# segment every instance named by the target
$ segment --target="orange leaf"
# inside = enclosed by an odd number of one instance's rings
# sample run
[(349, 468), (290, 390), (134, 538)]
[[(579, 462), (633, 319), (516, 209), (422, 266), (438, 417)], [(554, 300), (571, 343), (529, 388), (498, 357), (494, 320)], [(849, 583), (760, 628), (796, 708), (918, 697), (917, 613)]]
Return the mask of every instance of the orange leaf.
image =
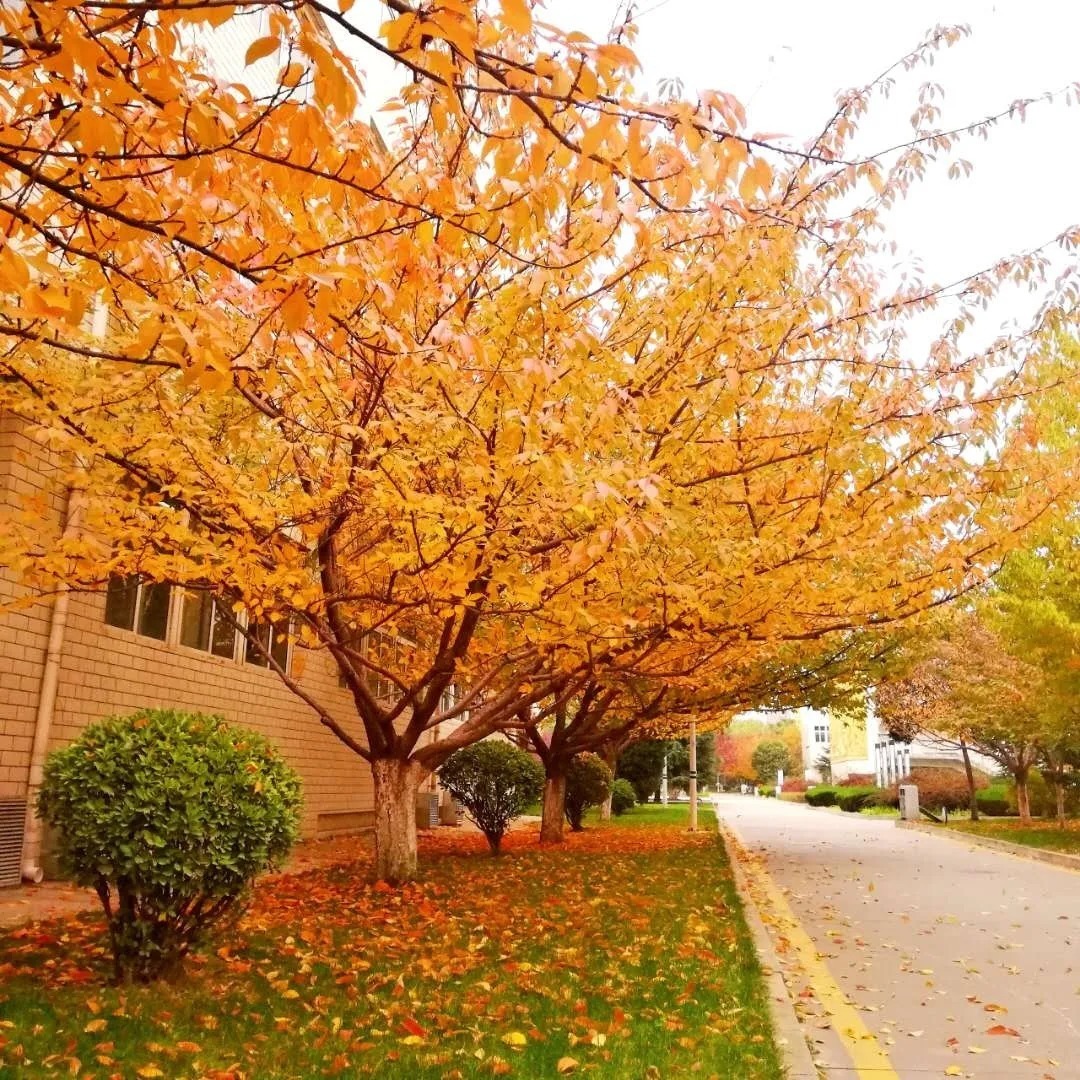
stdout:
[(267, 56), (271, 55), (279, 49), (281, 42), (277, 36), (266, 36), (253, 41), (245, 53), (245, 66), (248, 66)]
[(502, 0), (502, 21), (507, 28), (519, 34), (528, 34), (532, 27), (532, 14), (525, 0)]

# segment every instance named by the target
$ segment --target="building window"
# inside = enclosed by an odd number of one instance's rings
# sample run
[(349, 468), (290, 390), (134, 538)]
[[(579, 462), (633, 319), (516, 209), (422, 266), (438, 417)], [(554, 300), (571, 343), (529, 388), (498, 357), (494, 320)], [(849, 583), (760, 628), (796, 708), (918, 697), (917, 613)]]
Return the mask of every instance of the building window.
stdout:
[[(248, 639), (245, 629), (248, 616), (232, 612), (233, 601), (216, 598), (204, 589), (178, 589), (177, 603), (171, 603), (172, 591), (169, 585), (142, 581), (138, 575), (110, 578), (106, 592), (105, 623), (163, 641), (170, 641), (227, 659), (263, 667), (270, 667), (264, 656)], [(274, 659), (284, 670), (288, 670), (290, 652), (288, 631), (278, 624), (262, 621), (252, 624), (252, 630)]]
[[(364, 640), (365, 657), (372, 663), (386, 671), (396, 673), (402, 669), (404, 657), (404, 649), (407, 644), (404, 640), (386, 632), (375, 630), (365, 635)], [(364, 675), (365, 685), (374, 698), (380, 702), (393, 701), (398, 695), (399, 689), (393, 681), (377, 672), (365, 668)]]
[(125, 577), (113, 576), (109, 579), (106, 596), (105, 620), (107, 624), (159, 640), (165, 640), (167, 636), (170, 601), (170, 585), (145, 581), (138, 575), (130, 575)]
[(222, 610), (223, 603), (204, 590), (185, 590), (182, 598), (179, 633), (178, 637), (180, 644), (228, 659), (236, 659), (237, 635), (232, 612)]
[(815, 724), (813, 731), (815, 744), (827, 744), (829, 740), (828, 724)]
[(245, 643), (245, 659), (247, 663), (270, 668), (270, 664), (263, 652), (255, 646), (251, 640), (251, 636), (255, 636), (264, 649), (283, 670), (288, 670), (289, 648), (288, 631), (279, 626), (266, 621), (259, 621), (249, 625)]

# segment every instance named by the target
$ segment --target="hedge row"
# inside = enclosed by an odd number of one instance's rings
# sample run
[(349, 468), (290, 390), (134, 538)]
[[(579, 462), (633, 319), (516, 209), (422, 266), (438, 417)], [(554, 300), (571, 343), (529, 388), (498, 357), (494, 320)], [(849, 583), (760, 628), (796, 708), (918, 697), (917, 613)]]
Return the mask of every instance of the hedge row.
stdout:
[(812, 806), (839, 806), (843, 811), (855, 813), (867, 806), (887, 804), (887, 792), (872, 785), (853, 786), (820, 784), (806, 791), (806, 802)]

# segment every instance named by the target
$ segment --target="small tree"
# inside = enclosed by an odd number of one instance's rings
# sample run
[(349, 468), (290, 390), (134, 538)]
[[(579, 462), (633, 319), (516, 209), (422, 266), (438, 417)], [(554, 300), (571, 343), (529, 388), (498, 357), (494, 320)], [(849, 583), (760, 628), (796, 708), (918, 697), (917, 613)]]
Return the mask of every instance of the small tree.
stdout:
[(544, 769), (533, 756), (506, 741), (487, 740), (454, 752), (438, 771), (440, 781), (463, 805), (469, 817), (483, 832), (494, 855), (499, 853), (501, 841), (510, 822), (540, 798), (544, 783)]
[(590, 806), (601, 804), (607, 797), (613, 781), (612, 772), (596, 754), (586, 753), (575, 756), (568, 769), (565, 805), (566, 818), (573, 831), (582, 831), (582, 820), (586, 809)]
[(621, 778), (614, 780), (611, 791), (611, 808), (614, 815), (619, 816), (632, 809), (636, 804), (635, 790), (629, 781)]
[(620, 755), (615, 772), (616, 777), (627, 779), (633, 787), (638, 801), (643, 803), (659, 791), (663, 771), (665, 755), (670, 745), (669, 741), (647, 739), (631, 743)]
[(785, 744), (779, 741), (770, 740), (761, 743), (755, 748), (751, 760), (752, 766), (759, 781), (763, 783), (775, 783), (778, 770), (789, 771), (791, 766), (790, 754)]
[(301, 799), (299, 779), (267, 740), (255, 733), (228, 725), (221, 717), (162, 710), (142, 710), (132, 715), (112, 717), (88, 726), (74, 743), (49, 755), (37, 807), (43, 819), (58, 830), (60, 864), (81, 884), (95, 888), (108, 922), (117, 981), (148, 981), (177, 971), (186, 955), (226, 913), (237, 909), (257, 873), (279, 866), (297, 837)]

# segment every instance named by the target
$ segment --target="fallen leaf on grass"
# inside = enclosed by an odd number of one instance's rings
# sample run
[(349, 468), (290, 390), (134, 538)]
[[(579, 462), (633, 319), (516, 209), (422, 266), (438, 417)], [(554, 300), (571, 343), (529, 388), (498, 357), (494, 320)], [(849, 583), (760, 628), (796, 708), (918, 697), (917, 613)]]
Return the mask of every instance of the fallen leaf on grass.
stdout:
[(577, 1069), (579, 1062), (575, 1058), (568, 1056), (564, 1056), (558, 1060), (556, 1066), (557, 1072), (561, 1075), (567, 1075), (572, 1073)]

